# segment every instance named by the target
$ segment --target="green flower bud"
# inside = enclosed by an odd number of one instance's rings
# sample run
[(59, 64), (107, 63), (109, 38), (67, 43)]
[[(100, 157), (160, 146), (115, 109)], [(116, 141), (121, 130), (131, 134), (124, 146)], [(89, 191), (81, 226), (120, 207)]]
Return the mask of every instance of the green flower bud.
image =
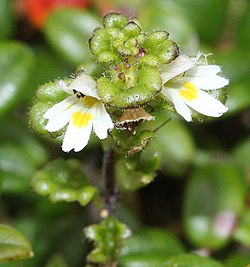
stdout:
[(168, 35), (170, 35), (165, 31), (155, 31), (148, 36), (145, 41), (142, 45), (143, 47), (146, 51), (146, 55), (138, 60), (141, 62), (146, 63), (150, 65), (153, 63), (153, 65), (160, 64), (164, 64), (169, 63), (176, 58), (179, 54), (179, 50), (177, 45), (173, 41), (168, 39)]
[(141, 31), (141, 30), (140, 26), (135, 23), (136, 22), (130, 21), (132, 22), (128, 22), (123, 28), (123, 33), (129, 38), (133, 38), (139, 35)]
[(105, 28), (116, 28), (121, 29), (127, 22), (128, 21), (126, 16), (122, 14), (118, 13), (108, 13), (103, 19), (103, 24)]
[(111, 62), (119, 60), (119, 55), (117, 52), (116, 48), (114, 47), (114, 43), (125, 38), (123, 33), (118, 29), (114, 28), (97, 28), (89, 41), (89, 45), (92, 52), (96, 57), (97, 55), (97, 60), (102, 63), (103, 62)]

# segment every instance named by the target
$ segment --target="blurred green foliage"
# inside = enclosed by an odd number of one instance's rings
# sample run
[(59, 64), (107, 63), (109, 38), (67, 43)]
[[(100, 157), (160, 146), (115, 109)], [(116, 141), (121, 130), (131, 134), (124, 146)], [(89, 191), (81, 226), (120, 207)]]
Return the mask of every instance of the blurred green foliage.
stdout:
[[(229, 112), (220, 118), (201, 122), (185, 123), (180, 119), (174, 118), (156, 132), (156, 136), (142, 154), (142, 159), (152, 159), (152, 169), (160, 162), (161, 169), (157, 174), (148, 172), (148, 179), (155, 181), (146, 188), (138, 189), (148, 183), (141, 182), (141, 165), (133, 180), (128, 182), (129, 169), (117, 168), (118, 183), (130, 193), (124, 191), (123, 208), (118, 210), (121, 221), (137, 222), (129, 226), (134, 234), (123, 242), (121, 253), (118, 258), (120, 266), (128, 267), (173, 266), (192, 267), (247, 266), (250, 262), (250, 206), (249, 202), (250, 170), (249, 166), (250, 152), (249, 138), (250, 118), (250, 54), (249, 50), (250, 38), (250, 2), (246, 0), (135, 0), (130, 5), (129, 1), (118, 0), (107, 3), (107, 9), (121, 10), (131, 15), (138, 15), (147, 28), (166, 30), (184, 52), (194, 56), (199, 49), (206, 53), (214, 53), (207, 58), (222, 66), (223, 76), (230, 78), (227, 104)], [(28, 115), (35, 91), (41, 85), (69, 75), (82, 65), (94, 73), (92, 68), (93, 60), (88, 51), (88, 39), (92, 31), (99, 24), (101, 13), (99, 0), (92, 1), (88, 10), (64, 8), (51, 13), (43, 28), (39, 31), (29, 24), (19, 0), (0, 0), (0, 191), (1, 195), (0, 210), (0, 224), (13, 226), (17, 231), (0, 226), (0, 257), (16, 259), (30, 255), (31, 245), (35, 256), (30, 260), (0, 263), (3, 267), (50, 267), (83, 266), (90, 244), (83, 236), (82, 229), (96, 220), (96, 211), (93, 205), (82, 207), (77, 203), (50, 203), (46, 197), (37, 196), (31, 187), (31, 179), (35, 176), (40, 185), (32, 184), (36, 191), (43, 195), (47, 186), (59, 178), (55, 176), (50, 180), (47, 173), (51, 171), (51, 164), (61, 164), (60, 161), (48, 162), (57, 158), (75, 158), (76, 166), (91, 176), (91, 181), (75, 181), (75, 185), (61, 184), (72, 191), (66, 197), (67, 201), (80, 200), (74, 189), (80, 185), (95, 185), (100, 179), (101, 148), (97, 145), (91, 146), (79, 154), (64, 154), (58, 145), (49, 140), (35, 135), (28, 126)], [(163, 111), (159, 121), (149, 122), (153, 130), (170, 117), (168, 111)], [(37, 105), (42, 105), (48, 95), (38, 91), (36, 95)], [(207, 249), (210, 258), (201, 257), (189, 252), (202, 250)], [(73, 164), (66, 172), (69, 177), (75, 171)], [(8, 235), (11, 240), (5, 238), (6, 231), (12, 231)], [(10, 250), (9, 243), (16, 248)], [(37, 175), (45, 175), (42, 180)]]

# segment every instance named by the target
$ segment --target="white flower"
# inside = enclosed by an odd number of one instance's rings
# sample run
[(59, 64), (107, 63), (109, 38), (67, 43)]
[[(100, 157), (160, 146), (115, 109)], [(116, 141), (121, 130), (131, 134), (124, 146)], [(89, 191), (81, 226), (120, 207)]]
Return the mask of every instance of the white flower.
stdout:
[(44, 114), (44, 118), (49, 119), (45, 129), (51, 132), (57, 131), (69, 123), (63, 140), (62, 149), (63, 151), (68, 152), (73, 149), (77, 152), (81, 151), (87, 144), (89, 140), (92, 127), (97, 136), (101, 139), (105, 139), (107, 136), (107, 130), (113, 128), (113, 124), (111, 119), (104, 106), (101, 102), (97, 92), (95, 79), (83, 73), (81, 73), (68, 85), (62, 80), (57, 83), (59, 87), (70, 95), (69, 97), (53, 106)]
[(196, 64), (201, 55), (199, 52), (196, 58), (190, 58), (184, 55), (179, 56), (169, 64), (165, 65), (161, 71), (161, 77), (163, 81), (163, 87), (162, 94), (170, 100), (174, 105), (176, 110), (186, 121), (190, 122), (192, 119), (190, 107), (191, 108), (202, 114), (208, 116), (219, 117), (229, 109), (220, 102), (205, 91), (218, 89), (227, 85), (229, 81), (217, 74), (222, 70), (218, 65), (205, 65), (201, 66)]

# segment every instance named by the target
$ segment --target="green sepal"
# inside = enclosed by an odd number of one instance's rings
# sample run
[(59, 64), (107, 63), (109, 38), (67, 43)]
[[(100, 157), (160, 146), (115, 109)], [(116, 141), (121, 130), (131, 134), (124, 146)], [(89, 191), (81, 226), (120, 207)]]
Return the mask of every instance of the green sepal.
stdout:
[(25, 236), (15, 229), (11, 227), (3, 225), (0, 225), (0, 262), (6, 262), (16, 260), (24, 259), (33, 257), (34, 254), (32, 250), (31, 246), (29, 242), (26, 238)]
[[(126, 108), (137, 107), (141, 105), (149, 103), (160, 91), (162, 87), (162, 83), (161, 79), (160, 74), (157, 69), (149, 66), (142, 66), (137, 71), (136, 67), (131, 67), (123, 72), (117, 72), (116, 76), (112, 78), (102, 77), (97, 80), (97, 87), (100, 97), (105, 104), (115, 106), (119, 108)], [(120, 75), (122, 73), (123, 77), (122, 79)]]
[(39, 194), (44, 196), (49, 195), (49, 199), (53, 202), (62, 202), (60, 201), (70, 202), (77, 201), (83, 206), (87, 205), (91, 200), (94, 196), (96, 192), (96, 188), (90, 185), (86, 176), (82, 171), (81, 163), (77, 160), (70, 159), (66, 161), (62, 159), (58, 159), (51, 162), (44, 166), (44, 168), (36, 172), (32, 181), (32, 186), (35, 192)]
[(94, 249), (89, 253), (87, 258), (90, 262), (106, 264), (105, 266), (113, 266), (110, 264), (116, 260), (118, 255), (122, 247), (122, 240), (128, 237), (130, 232), (127, 226), (118, 221), (115, 217), (109, 216), (98, 224), (88, 226), (84, 230), (85, 236), (90, 240), (94, 242)]

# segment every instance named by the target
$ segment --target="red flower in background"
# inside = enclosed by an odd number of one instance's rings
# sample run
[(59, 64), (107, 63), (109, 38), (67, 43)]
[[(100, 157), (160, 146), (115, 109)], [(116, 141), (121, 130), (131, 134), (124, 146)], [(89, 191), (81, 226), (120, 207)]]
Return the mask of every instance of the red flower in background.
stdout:
[(25, 12), (27, 17), (33, 26), (37, 28), (42, 28), (49, 14), (54, 10), (61, 7), (67, 7), (86, 8), (89, 4), (89, 0), (26, 0), (25, 2), (24, 0), (25, 6)]

